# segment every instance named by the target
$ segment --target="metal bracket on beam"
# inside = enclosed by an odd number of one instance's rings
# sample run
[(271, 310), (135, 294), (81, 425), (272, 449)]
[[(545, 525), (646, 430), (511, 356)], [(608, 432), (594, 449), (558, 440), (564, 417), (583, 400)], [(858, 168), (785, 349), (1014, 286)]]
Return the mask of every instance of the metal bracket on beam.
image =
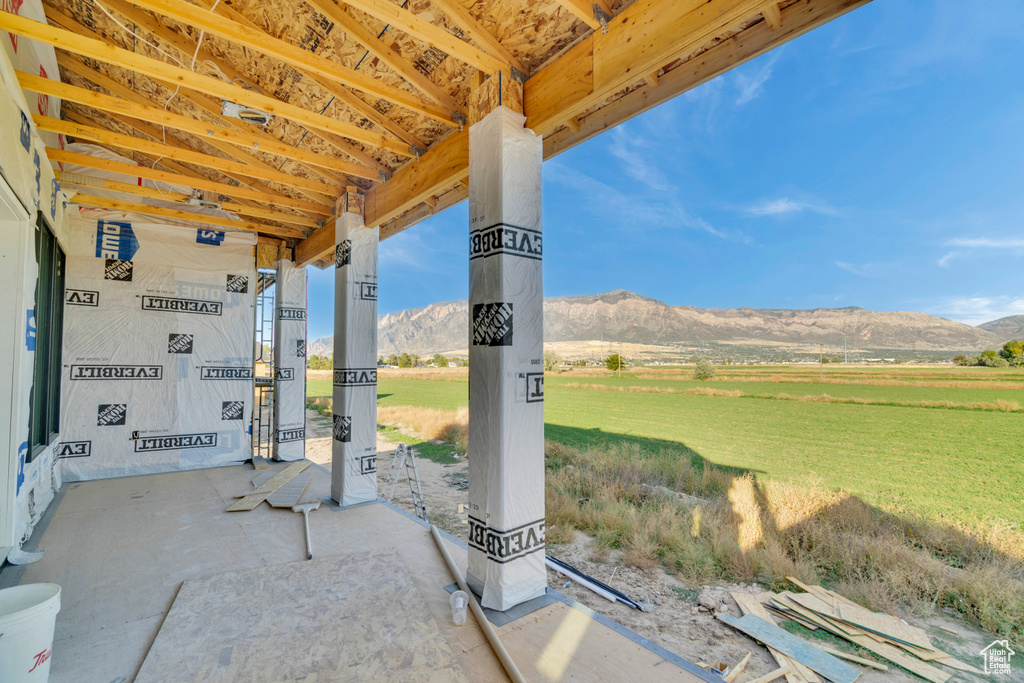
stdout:
[(604, 11), (597, 3), (592, 5), (594, 18), (599, 22), (602, 27), (602, 34), (608, 34), (608, 22), (612, 17), (606, 13)]
[(325, 224), (325, 219), (321, 218), (318, 218), (316, 222), (317, 222), (318, 229), (319, 228), (323, 228)]
[(379, 170), (379, 178), (381, 182), (387, 182), (393, 175), (392, 173), (384, 170)]
[(468, 121), (467, 117), (463, 113), (459, 111), (454, 111), (452, 114), (452, 121), (458, 125), (460, 133), (463, 132), (464, 128)]
[(521, 84), (525, 83), (529, 78), (529, 75), (513, 66), (510, 65), (510, 74), (513, 80), (518, 83)]
[(419, 147), (415, 145), (410, 145), (410, 151), (415, 157), (418, 163), (421, 157), (428, 151), (424, 148)]

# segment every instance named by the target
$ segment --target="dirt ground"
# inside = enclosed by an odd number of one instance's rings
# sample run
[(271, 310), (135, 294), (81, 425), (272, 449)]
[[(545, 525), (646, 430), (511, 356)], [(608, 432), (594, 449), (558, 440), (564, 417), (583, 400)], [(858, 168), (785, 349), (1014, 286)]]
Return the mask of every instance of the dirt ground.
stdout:
[[(764, 646), (718, 621), (714, 615), (725, 612), (738, 617), (742, 614), (729, 592), (762, 593), (765, 589), (759, 585), (725, 584), (710, 586), (688, 586), (663, 569), (643, 570), (624, 564), (617, 550), (600, 557), (595, 555), (593, 539), (579, 531), (571, 544), (548, 544), (547, 553), (629, 595), (634, 601), (649, 603), (652, 608), (648, 613), (608, 601), (548, 569), (548, 585), (669, 650), (693, 662), (736, 664), (750, 651), (752, 658), (735, 683), (741, 683), (779, 668)], [(450, 479), (464, 478), (468, 465), (465, 460), (452, 465), (443, 465), (421, 458), (416, 461), (430, 522), (465, 541), (467, 536), (466, 515), (458, 513), (459, 505), (468, 503), (468, 492), (450, 485)], [(979, 669), (984, 667), (979, 653), (995, 638), (944, 613), (925, 619), (906, 620), (926, 630), (936, 647)], [(307, 459), (331, 469), (330, 420), (307, 410)], [(857, 683), (910, 683), (924, 680), (862, 651), (857, 655), (889, 665), (887, 673), (856, 666), (863, 672)], [(378, 486), (382, 493), (396, 443), (378, 437)], [(413, 512), (409, 487), (401, 476), (392, 503)], [(938, 667), (953, 675), (950, 681), (990, 681), (994, 679)], [(1012, 671), (1021, 677), (1006, 680), (1024, 680), (1024, 661)], [(942, 629), (955, 630), (956, 635)]]

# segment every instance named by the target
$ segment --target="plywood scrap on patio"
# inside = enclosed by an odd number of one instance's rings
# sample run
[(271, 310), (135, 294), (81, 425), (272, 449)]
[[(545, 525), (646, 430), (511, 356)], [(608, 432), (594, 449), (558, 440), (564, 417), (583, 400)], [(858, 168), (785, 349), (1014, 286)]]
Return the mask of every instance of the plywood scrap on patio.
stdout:
[(221, 574), (207, 579), (184, 582), (135, 680), (141, 683), (165, 681), (200, 680), (207, 682), (249, 680), (299, 681), (322, 680), (439, 680), (456, 683), (468, 680), (396, 551), (381, 550)]
[(256, 492), (245, 494), (237, 501), (231, 504), (226, 510), (227, 512), (242, 511), (248, 511), (253, 509), (265, 500), (272, 494), (285, 485), (310, 465), (309, 461), (300, 461), (292, 463), (263, 483), (262, 488)]

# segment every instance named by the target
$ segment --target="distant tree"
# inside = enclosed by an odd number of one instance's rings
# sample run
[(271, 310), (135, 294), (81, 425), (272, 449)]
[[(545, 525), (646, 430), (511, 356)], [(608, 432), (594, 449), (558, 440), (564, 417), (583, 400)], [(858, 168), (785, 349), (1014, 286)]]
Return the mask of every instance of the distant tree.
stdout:
[(604, 361), (606, 368), (613, 371), (621, 370), (625, 363), (623, 358), (618, 354), (611, 354)]
[(330, 370), (333, 366), (333, 356), (321, 356), (315, 354), (309, 358), (307, 364), (310, 369), (315, 370)]
[(545, 371), (554, 371), (561, 363), (563, 359), (558, 353), (552, 350), (546, 350), (543, 354), (543, 363)]
[(1004, 358), (1011, 366), (1018, 367), (1024, 367), (1024, 342), (1017, 340), (1005, 342), (999, 355)]
[(696, 364), (693, 375), (693, 378), (697, 380), (708, 380), (716, 377), (716, 370), (711, 363), (704, 359), (699, 359)]
[(440, 354), (435, 354), (433, 357), (433, 363), (438, 367), (449, 367), (449, 360), (444, 356)]
[(403, 368), (411, 368), (414, 364), (413, 357), (407, 353), (403, 353), (399, 358), (397, 363), (398, 367)]
[(392, 366), (397, 366), (399, 362), (399, 358), (396, 354), (392, 354), (387, 357), (386, 364)]
[(954, 356), (952, 360), (955, 365), (962, 366), (967, 365), (967, 358), (964, 354), (959, 354)]
[(1009, 367), (1009, 362), (1004, 358), (998, 355), (990, 356), (986, 356), (983, 354), (980, 360), (980, 365), (986, 366), (986, 367), (1001, 368)]

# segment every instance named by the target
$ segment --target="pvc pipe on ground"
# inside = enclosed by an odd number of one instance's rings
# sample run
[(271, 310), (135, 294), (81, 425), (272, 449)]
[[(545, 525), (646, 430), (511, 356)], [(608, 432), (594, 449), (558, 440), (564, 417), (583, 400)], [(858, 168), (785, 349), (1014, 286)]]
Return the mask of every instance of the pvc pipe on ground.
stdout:
[(431, 525), (431, 532), (450, 572), (455, 578), (459, 588), (469, 596), (469, 604), (477, 621), (513, 683), (526, 683), (526, 679), (522, 675), (504, 647), (490, 622), (484, 614), (475, 596), (470, 590), (448, 551), (436, 526)]
[(589, 589), (613, 603), (617, 602), (618, 598), (609, 592), (594, 584), (578, 574), (553, 562), (549, 558), (545, 558), (546, 565), (556, 571), (574, 580), (581, 585)]

